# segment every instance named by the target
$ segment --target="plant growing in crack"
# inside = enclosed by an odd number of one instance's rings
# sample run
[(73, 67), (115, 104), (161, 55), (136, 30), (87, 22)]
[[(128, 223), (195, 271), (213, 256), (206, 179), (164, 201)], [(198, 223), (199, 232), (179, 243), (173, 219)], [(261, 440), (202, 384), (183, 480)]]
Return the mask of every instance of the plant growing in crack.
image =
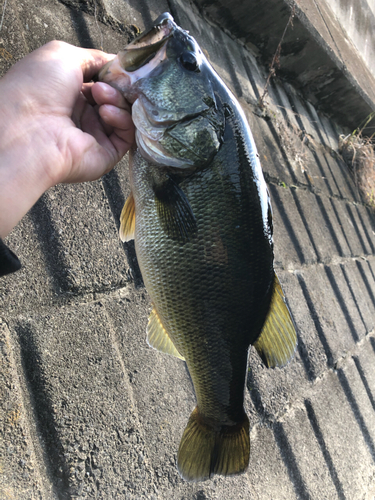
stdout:
[(283, 33), (276, 50), (272, 60), (269, 72), (265, 86), (261, 97), (259, 98), (258, 102), (259, 108), (263, 109), (265, 104), (264, 103), (265, 98), (268, 92), (268, 88), (270, 80), (276, 73), (276, 68), (280, 68), (280, 59), (282, 44), (288, 28), (291, 25), (293, 28), (293, 19), (295, 15), (295, 5), (293, 5), (289, 18)]
[(339, 151), (353, 176), (355, 185), (361, 194), (366, 204), (367, 204), (375, 211), (375, 132), (370, 136), (365, 136), (363, 133), (370, 123), (375, 117), (375, 111), (368, 115), (364, 121), (350, 134), (346, 136), (341, 135), (339, 139)]

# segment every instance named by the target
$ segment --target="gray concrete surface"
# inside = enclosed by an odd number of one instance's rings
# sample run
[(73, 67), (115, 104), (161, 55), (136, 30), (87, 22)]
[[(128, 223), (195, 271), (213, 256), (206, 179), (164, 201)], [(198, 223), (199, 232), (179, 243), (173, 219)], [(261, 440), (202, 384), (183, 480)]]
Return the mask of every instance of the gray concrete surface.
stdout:
[(375, 74), (375, 41), (374, 37), (375, 29), (375, 4), (374, 0), (331, 0), (329, 4), (332, 10), (342, 25), (357, 49), (373, 74)]
[(2, 73), (25, 54), (55, 37), (82, 46), (100, 47), (115, 53), (135, 32), (164, 10), (170, 10), (178, 22), (198, 39), (216, 69), (239, 98), (254, 134), (273, 202), (275, 237), (275, 265), (298, 328), (299, 344), (295, 358), (285, 369), (267, 370), (252, 349), (250, 356), (245, 405), (251, 422), (251, 458), (248, 472), (235, 478), (216, 477), (204, 483), (188, 484), (179, 477), (175, 464), (180, 437), (195, 403), (192, 385), (183, 362), (149, 349), (145, 340), (145, 328), (150, 307), (131, 244), (121, 245), (117, 233), (120, 210), (129, 190), (126, 158), (102, 180), (90, 184), (56, 187), (44, 195), (6, 240), (24, 263), (20, 272), (0, 280), (0, 499), (77, 499), (282, 500), (306, 499), (373, 500), (375, 493), (375, 330), (375, 216), (361, 200), (337, 149), (339, 133), (346, 133), (338, 116), (327, 116), (303, 98), (293, 80), (272, 82), (264, 110), (256, 106), (268, 73), (254, 52), (228, 35), (189, 4), (175, 0), (164, 4), (151, 1), (104, 2), (43, 0), (37, 5), (29, 1), (7, 0), (0, 37), (0, 64)]
[[(374, 14), (365, 0), (297, 0), (222, 0), (218, 2), (214, 0), (194, 0), (206, 17), (218, 24), (252, 51), (256, 53), (266, 66), (270, 67), (280, 41), (283, 40), (280, 53), (274, 66), (277, 74), (299, 89), (314, 106), (333, 117), (335, 121), (352, 129), (358, 128), (375, 108), (373, 61), (371, 56), (362, 57), (365, 47), (374, 46)], [(336, 16), (330, 7), (338, 3), (341, 10), (350, 11), (345, 15)], [(367, 132), (373, 134), (375, 127), (375, 118), (368, 126)], [(356, 23), (356, 37), (350, 28), (352, 22)], [(354, 22), (351, 13), (354, 9), (357, 15)], [(289, 25), (290, 17), (294, 8), (294, 18)], [(352, 37), (347, 33), (346, 28), (352, 33)]]

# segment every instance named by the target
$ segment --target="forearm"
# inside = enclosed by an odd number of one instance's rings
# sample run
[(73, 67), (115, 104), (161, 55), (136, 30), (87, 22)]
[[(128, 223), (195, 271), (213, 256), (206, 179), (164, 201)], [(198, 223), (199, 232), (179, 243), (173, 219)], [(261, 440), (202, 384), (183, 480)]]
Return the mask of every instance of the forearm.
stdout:
[[(0, 98), (0, 228), (0, 238), (4, 238), (42, 195), (53, 183), (45, 169), (45, 153), (48, 148), (46, 134), (38, 131), (37, 123), (29, 123), (23, 118), (22, 113), (17, 114), (10, 108), (14, 107), (12, 102), (3, 103)], [(0, 92), (2, 90), (0, 81)]]

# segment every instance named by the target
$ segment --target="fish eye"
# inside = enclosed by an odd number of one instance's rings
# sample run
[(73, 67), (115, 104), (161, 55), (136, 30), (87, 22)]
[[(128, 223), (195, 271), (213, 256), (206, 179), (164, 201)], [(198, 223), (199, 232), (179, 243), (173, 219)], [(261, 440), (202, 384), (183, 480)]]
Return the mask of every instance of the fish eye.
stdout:
[(180, 57), (180, 62), (181, 64), (186, 70), (191, 71), (199, 71), (199, 65), (196, 57), (194, 53), (190, 52), (183, 52), (181, 56)]

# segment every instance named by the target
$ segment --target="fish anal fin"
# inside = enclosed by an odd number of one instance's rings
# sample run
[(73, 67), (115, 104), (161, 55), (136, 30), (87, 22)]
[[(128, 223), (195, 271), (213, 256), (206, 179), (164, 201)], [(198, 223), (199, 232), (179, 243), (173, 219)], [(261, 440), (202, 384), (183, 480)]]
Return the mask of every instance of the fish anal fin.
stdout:
[(121, 213), (120, 220), (120, 225), (119, 234), (121, 241), (126, 242), (134, 239), (135, 227), (135, 203), (133, 194), (131, 192), (125, 203)]
[(176, 348), (167, 332), (164, 327), (154, 307), (153, 308), (149, 317), (147, 328), (147, 340), (149, 345), (155, 349), (159, 351), (176, 357), (182, 360), (185, 358), (180, 354)]
[(283, 367), (290, 361), (294, 354), (297, 344), (297, 336), (293, 320), (285, 299), (279, 280), (275, 273), (273, 291), (269, 311), (260, 335), (254, 344), (258, 353), (268, 368)]
[(213, 427), (205, 423), (201, 417), (197, 406), (192, 413), (183, 434), (178, 451), (177, 462), (177, 466), (180, 473), (183, 478), (188, 481), (201, 481), (210, 478), (213, 474), (217, 474), (227, 476), (239, 474), (245, 471), (248, 465), (250, 452), (249, 425), (249, 420), (245, 413), (241, 422), (232, 426)]
[(191, 207), (189, 201), (183, 191), (175, 181), (170, 176), (165, 183), (155, 190), (155, 197), (156, 207), (159, 219), (164, 230), (170, 238), (183, 242), (189, 241), (192, 236), (195, 232), (197, 228), (195, 217)]

